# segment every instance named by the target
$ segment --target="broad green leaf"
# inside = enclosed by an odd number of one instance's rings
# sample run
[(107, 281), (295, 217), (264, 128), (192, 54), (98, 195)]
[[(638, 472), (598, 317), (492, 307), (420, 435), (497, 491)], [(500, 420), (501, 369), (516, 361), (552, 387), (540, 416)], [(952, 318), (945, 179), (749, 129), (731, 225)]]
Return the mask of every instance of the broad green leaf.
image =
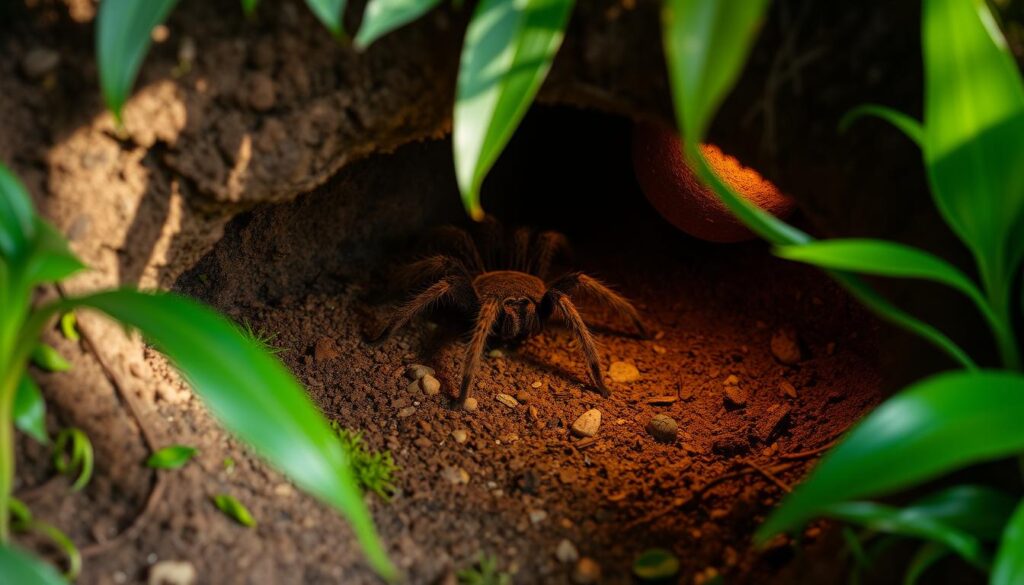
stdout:
[(45, 402), (37, 385), (26, 373), (22, 378), (16, 390), (13, 407), (13, 414), (15, 426), (41, 443), (48, 444), (49, 440), (45, 425)]
[(219, 494), (214, 496), (213, 501), (217, 508), (226, 515), (235, 520), (240, 524), (247, 527), (254, 527), (257, 523), (246, 507), (234, 497), (228, 494)]
[(370, 0), (366, 6), (361, 26), (355, 38), (355, 46), (361, 50), (367, 47), (379, 38), (402, 26), (415, 20), (440, 3), (440, 0)]
[(238, 327), (213, 311), (184, 297), (167, 294), (145, 294), (123, 289), (65, 301), (59, 309), (82, 305), (102, 311), (125, 324), (137, 328), (178, 367), (222, 424), (294, 481), (301, 488), (333, 506), (349, 519), (371, 563), (380, 574), (389, 578), (396, 575), (378, 539), (345, 455), (326, 421), (306, 395), (303, 389), (282, 364), (239, 333)]
[(96, 48), (101, 89), (107, 106), (120, 123), (122, 109), (150, 45), (152, 30), (164, 21), (178, 0), (101, 0), (96, 19)]
[[(66, 474), (72, 474), (77, 471), (78, 475), (72, 486), (72, 490), (79, 491), (87, 485), (91, 478), (94, 467), (94, 451), (91, 442), (86, 434), (78, 428), (72, 427), (60, 430), (54, 442), (53, 457), (54, 466), (59, 473)], [(70, 445), (70, 452), (67, 450)]]
[(669, 75), (675, 100), (677, 120), (681, 123), (684, 136), (687, 141), (697, 143), (702, 141), (718, 107), (737, 79), (768, 6), (768, 0), (667, 0), (664, 4), (664, 23), (663, 40), (669, 63)]
[(4, 255), (8, 260), (13, 260), (23, 255), (28, 243), (34, 239), (35, 231), (35, 214), (31, 200), (24, 186), (16, 176), (4, 165), (0, 163), (0, 254)]
[(25, 271), (28, 282), (32, 285), (60, 281), (84, 269), (84, 264), (71, 252), (65, 239), (53, 226), (40, 218), (36, 218), (36, 236), (33, 242), (33, 248)]
[(258, 4), (258, 0), (241, 0), (243, 11), (246, 16), (252, 16), (254, 13)]
[(941, 283), (960, 291), (973, 301), (992, 326), (997, 328), (1001, 326), (998, 318), (993, 314), (989, 304), (974, 282), (961, 271), (944, 260), (924, 251), (898, 243), (880, 240), (860, 239), (835, 239), (809, 242), (803, 245), (781, 246), (775, 249), (776, 255), (785, 259), (811, 264), (823, 268), (879, 276), (921, 279)]
[(903, 585), (915, 585), (923, 574), (938, 561), (944, 558), (950, 554), (950, 550), (942, 544), (937, 542), (927, 542), (920, 547), (911, 560), (904, 575)]
[(67, 583), (51, 565), (20, 550), (6, 545), (0, 545), (0, 585), (67, 585)]
[(795, 528), (839, 503), (882, 495), (923, 482), (965, 465), (1004, 457), (1024, 450), (1024, 401), (1019, 399), (1024, 391), (1024, 377), (1009, 372), (977, 371), (940, 374), (913, 385), (888, 400), (854, 427), (845, 437), (818, 465), (807, 480), (795, 489), (757, 532), (757, 539), (763, 542), (775, 534)]
[(982, 540), (997, 540), (1015, 504), (1012, 498), (999, 491), (977, 486), (957, 486), (934, 494), (905, 507), (900, 508), (869, 502), (846, 502), (827, 507), (825, 514), (833, 518), (857, 524), (876, 532), (919, 538), (941, 543), (976, 566), (985, 567), (986, 561)]
[(342, 24), (342, 20), (346, 4), (346, 0), (306, 0), (306, 4), (319, 20), (337, 37), (341, 37), (343, 33)]
[(1010, 519), (1007, 525), (993, 565), (990, 583), (992, 585), (1021, 585), (1024, 581), (1024, 501), (1022, 501)]
[(1009, 278), (1006, 253), (1007, 239), (1024, 209), (1024, 89), (1018, 69), (984, 0), (925, 0), (923, 14), (923, 46), (925, 67), (924, 152), (934, 198), (945, 220), (975, 254), (987, 287), (1002, 287)]
[(80, 336), (77, 327), (77, 320), (74, 312), (69, 311), (61, 315), (59, 322), (63, 336), (70, 341), (76, 342), (80, 340)]
[(161, 449), (155, 452), (147, 459), (146, 464), (149, 468), (166, 469), (177, 469), (182, 467), (194, 457), (197, 452), (196, 448), (180, 445), (173, 445)]
[(40, 368), (49, 372), (65, 372), (70, 370), (72, 366), (58, 351), (51, 346), (43, 343), (39, 343), (32, 352), (31, 357), (33, 363)]
[(561, 43), (574, 2), (570, 0), (481, 0), (477, 5), (466, 33), (461, 56), (453, 121), (453, 143), (456, 174), (465, 207), (474, 219), (482, 219), (483, 213), (479, 200), (479, 193), (484, 177), (495, 162), (528, 109), (548, 72)]
[(844, 132), (855, 122), (864, 117), (872, 116), (886, 121), (901, 131), (917, 145), (923, 148), (924, 141), (923, 128), (920, 122), (901, 112), (888, 107), (874, 104), (864, 104), (853, 109), (844, 115), (839, 124), (840, 131)]

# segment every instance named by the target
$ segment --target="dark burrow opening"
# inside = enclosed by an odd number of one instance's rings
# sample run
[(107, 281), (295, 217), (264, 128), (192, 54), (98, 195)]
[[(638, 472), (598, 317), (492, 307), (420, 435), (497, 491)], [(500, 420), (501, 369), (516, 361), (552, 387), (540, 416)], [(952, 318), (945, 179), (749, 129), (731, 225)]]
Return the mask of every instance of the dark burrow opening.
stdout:
[[(391, 451), (399, 467), (399, 492), (389, 501), (369, 498), (380, 532), (394, 559), (417, 584), (439, 582), (486, 553), (522, 583), (567, 582), (572, 566), (556, 554), (565, 539), (582, 555), (597, 559), (607, 583), (630, 582), (631, 560), (648, 547), (664, 547), (679, 555), (686, 584), (713, 568), (733, 583), (810, 582), (805, 561), (789, 540), (777, 540), (766, 551), (753, 549), (750, 535), (788, 488), (807, 472), (820, 451), (881, 398), (876, 322), (822, 273), (774, 258), (762, 242), (715, 246), (679, 233), (650, 207), (636, 184), (630, 160), (630, 122), (615, 117), (560, 108), (532, 112), (485, 183), (483, 204), (502, 223), (557, 230), (568, 235), (574, 253), (564, 264), (600, 278), (634, 301), (656, 337), (647, 341), (622, 333), (629, 328), (594, 303), (582, 303), (583, 312), (595, 328), (611, 398), (602, 398), (588, 385), (581, 351), (565, 328), (554, 326), (517, 349), (487, 355), (477, 377), (475, 413), (452, 407), (444, 396), (457, 392), (466, 335), (459, 321), (438, 317), (417, 320), (380, 346), (367, 343), (364, 333), (384, 321), (396, 296), (387, 296), (393, 269), (417, 256), (417, 242), (435, 226), (467, 223), (456, 191), (449, 141), (417, 143), (352, 164), (319, 189), (290, 203), (256, 209), (233, 220), (218, 245), (179, 280), (175, 288), (208, 302), (238, 320), (273, 335), (285, 361), (327, 415), (346, 427), (363, 431), (372, 447)], [(342, 570), (347, 582), (374, 582), (356, 554), (340, 559), (309, 554), (304, 559), (306, 576)], [(311, 521), (301, 529), (319, 552), (355, 548), (351, 535), (336, 524)], [(440, 397), (407, 390), (406, 367), (414, 362), (434, 367), (443, 386)], [(769, 350), (773, 335), (797, 338), (803, 358), (793, 366), (782, 365)], [(601, 426), (593, 440), (573, 438), (567, 427), (592, 407), (602, 412)], [(672, 444), (657, 443), (644, 428), (659, 413), (678, 422), (679, 438)], [(807, 529), (801, 547), (824, 546), (835, 531), (818, 524)], [(296, 517), (268, 512), (262, 529), (287, 534)], [(638, 379), (618, 382), (607, 376), (613, 361), (636, 366)], [(838, 566), (815, 582), (836, 582), (843, 569)], [(317, 504), (306, 502), (297, 514), (324, 514)], [(501, 392), (521, 399), (512, 407), (494, 398)], [(466, 442), (455, 441), (452, 431), (466, 431)]]

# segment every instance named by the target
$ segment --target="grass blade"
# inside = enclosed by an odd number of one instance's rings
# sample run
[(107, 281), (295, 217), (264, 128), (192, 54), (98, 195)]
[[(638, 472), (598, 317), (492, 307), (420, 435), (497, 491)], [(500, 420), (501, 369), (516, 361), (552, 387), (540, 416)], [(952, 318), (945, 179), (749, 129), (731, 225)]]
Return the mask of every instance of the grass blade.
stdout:
[(82, 306), (99, 310), (126, 324), (137, 328), (180, 369), (198, 394), (223, 425), (290, 478), (300, 487), (341, 511), (349, 520), (372, 565), (383, 577), (392, 578), (395, 573), (382, 548), (340, 445), (326, 421), (283, 365), (241, 334), (236, 325), (209, 309), (184, 297), (168, 294), (146, 294), (123, 289), (65, 301), (59, 309)]
[(840, 132), (846, 132), (853, 123), (865, 117), (876, 117), (886, 121), (901, 131), (916, 144), (923, 149), (924, 143), (923, 128), (920, 122), (897, 110), (888, 107), (875, 104), (864, 104), (853, 109), (843, 116), (839, 124)]
[(9, 259), (17, 258), (24, 255), (29, 242), (33, 240), (35, 235), (35, 215), (31, 200), (26, 189), (19, 179), (4, 165), (0, 163), (0, 253)]
[(13, 412), (14, 424), (19, 429), (43, 444), (49, 444), (49, 437), (46, 431), (45, 420), (45, 402), (37, 384), (27, 374), (22, 376), (14, 397)]
[(1001, 544), (996, 555), (990, 581), (990, 585), (1019, 585), (1024, 582), (1024, 499), (1015, 511), (1006, 527)]
[(122, 109), (150, 45), (152, 29), (163, 22), (176, 4), (177, 0), (102, 0), (97, 14), (96, 49), (101, 89), (107, 106), (120, 124)]
[(192, 459), (196, 455), (197, 451), (195, 448), (182, 445), (173, 445), (161, 449), (155, 452), (147, 459), (146, 464), (149, 468), (164, 469), (177, 469), (182, 467)]
[(418, 18), (440, 3), (440, 0), (370, 0), (366, 6), (361, 26), (355, 38), (355, 45), (357, 49), (362, 50), (366, 48), (376, 40), (392, 31), (409, 23)]
[(915, 585), (923, 574), (932, 566), (937, 562), (950, 554), (949, 548), (937, 542), (928, 542), (921, 546), (915, 554), (910, 563), (904, 575), (903, 585)]
[[(72, 486), (72, 491), (79, 491), (87, 485), (91, 478), (94, 466), (94, 452), (91, 442), (82, 430), (73, 427), (61, 430), (56, 437), (53, 453), (54, 466), (59, 473), (68, 474), (78, 471), (78, 476)], [(69, 454), (67, 450), (69, 442), (71, 447)]]
[(246, 527), (256, 527), (256, 521), (246, 507), (234, 497), (228, 494), (218, 494), (213, 497), (213, 501), (216, 507), (226, 515)]
[(457, 179), (466, 209), (474, 219), (482, 219), (483, 213), (479, 200), (479, 192), (484, 177), (495, 162), (528, 109), (541, 85), (560, 46), (574, 0), (481, 0), (477, 5), (466, 34), (461, 57), (453, 122), (453, 145)]
[(315, 15), (331, 32), (337, 38), (343, 37), (342, 19), (346, 4), (346, 0), (306, 0), (306, 4)]
[(39, 343), (32, 352), (31, 357), (33, 363), (38, 367), (49, 372), (65, 372), (70, 370), (72, 366), (56, 349), (44, 343)]
[(59, 575), (55, 568), (43, 561), (35, 558), (20, 550), (9, 546), (0, 545), (0, 583), (7, 585), (20, 585), (24, 584), (39, 585), (67, 585), (66, 581)]
[(1024, 426), (1019, 424), (1024, 416), (1024, 402), (1019, 399), (1024, 389), (1024, 377), (1007, 372), (981, 371), (948, 373), (931, 377), (904, 390), (883, 404), (854, 427), (838, 445), (819, 464), (809, 478), (790, 495), (757, 532), (756, 538), (761, 542), (780, 532), (794, 529), (813, 517), (824, 514), (830, 507), (851, 500), (882, 495), (935, 477), (968, 464), (1004, 457), (1024, 450)]

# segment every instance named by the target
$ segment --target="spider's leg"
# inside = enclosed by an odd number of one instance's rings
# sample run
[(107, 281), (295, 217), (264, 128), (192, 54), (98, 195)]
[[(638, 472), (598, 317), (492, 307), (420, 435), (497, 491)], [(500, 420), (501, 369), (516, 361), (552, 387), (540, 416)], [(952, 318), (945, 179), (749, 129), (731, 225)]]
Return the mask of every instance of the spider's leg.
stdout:
[(457, 405), (464, 405), (472, 390), (472, 384), (482, 356), (488, 338), (496, 322), (499, 312), (499, 303), (497, 299), (489, 298), (481, 302), (472, 338), (468, 346), (463, 369), (463, 376)]
[(650, 336), (635, 307), (626, 299), (599, 281), (585, 274), (577, 272), (565, 275), (557, 280), (550, 286), (548, 290), (561, 292), (565, 294), (572, 294), (577, 291), (589, 294), (622, 316), (630, 320), (642, 338), (649, 338)]
[(560, 233), (552, 231), (546, 231), (539, 233), (536, 239), (535, 249), (531, 264), (527, 271), (531, 271), (542, 279), (546, 279), (551, 268), (552, 263), (558, 254), (569, 249), (568, 242), (565, 236)]
[(455, 291), (457, 284), (456, 278), (445, 278), (435, 283), (396, 309), (385, 327), (373, 341), (381, 341), (387, 338), (421, 312), (434, 304), (447, 298)]
[(473, 239), (467, 231), (461, 228), (453, 226), (443, 226), (434, 230), (434, 238), (442, 247), (457, 255), (468, 269), (475, 272), (485, 272), (485, 266), (479, 250)]
[(526, 227), (521, 227), (516, 229), (513, 235), (511, 255), (510, 262), (508, 266), (509, 269), (525, 272), (529, 272), (530, 258), (530, 245), (533, 231)]
[(406, 289), (420, 285), (428, 280), (435, 281), (451, 275), (469, 276), (469, 272), (464, 264), (458, 259), (450, 256), (440, 255), (433, 255), (408, 264), (399, 269), (396, 280)]
[(485, 270), (494, 270), (505, 268), (507, 260), (504, 256), (505, 252), (505, 233), (500, 222), (490, 214), (477, 224), (476, 229), (484, 263)]
[(593, 336), (569, 297), (563, 293), (551, 289), (545, 296), (543, 303), (546, 308), (546, 313), (556, 310), (560, 313), (578, 340), (585, 357), (591, 378), (600, 394), (605, 397), (609, 396), (610, 392), (603, 380), (601, 370), (600, 361)]

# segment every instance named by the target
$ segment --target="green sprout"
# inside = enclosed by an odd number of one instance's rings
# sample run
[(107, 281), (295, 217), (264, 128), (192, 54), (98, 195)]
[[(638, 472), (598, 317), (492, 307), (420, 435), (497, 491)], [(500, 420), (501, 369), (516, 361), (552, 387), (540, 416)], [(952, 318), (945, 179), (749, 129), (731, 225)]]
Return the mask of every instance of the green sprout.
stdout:
[(512, 581), (511, 575), (505, 572), (499, 570), (497, 558), (492, 555), (481, 555), (476, 564), (471, 567), (459, 571), (456, 576), (460, 585), (510, 585)]
[(331, 426), (336, 433), (343, 448), (349, 458), (357, 482), (363, 490), (373, 492), (385, 500), (389, 500), (396, 490), (394, 483), (394, 474), (398, 470), (389, 451), (371, 451), (365, 443), (361, 431), (354, 431), (341, 427), (336, 421), (332, 421)]
[(274, 344), (279, 334), (275, 332), (269, 332), (264, 328), (255, 328), (249, 320), (244, 319), (240, 327), (242, 334), (247, 338), (254, 342), (271, 355), (279, 355), (289, 350)]

